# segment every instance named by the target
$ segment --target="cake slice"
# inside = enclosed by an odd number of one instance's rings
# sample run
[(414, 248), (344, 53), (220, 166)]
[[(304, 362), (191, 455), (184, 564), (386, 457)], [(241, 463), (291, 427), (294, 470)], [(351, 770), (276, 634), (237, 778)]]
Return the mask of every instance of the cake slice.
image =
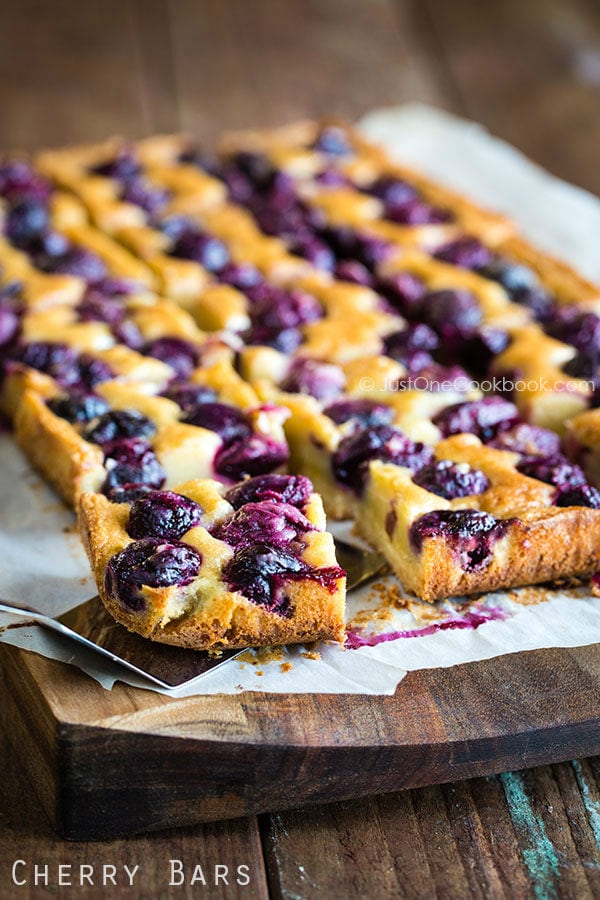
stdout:
[(113, 503), (98, 493), (84, 493), (80, 505), (80, 529), (102, 600), (113, 617), (128, 629), (153, 640), (200, 650), (212, 650), (327, 640), (343, 641), (344, 634), (345, 573), (337, 565), (333, 541), (325, 529), (323, 508), (308, 479), (301, 476), (267, 475), (251, 478), (231, 488), (211, 480), (196, 480), (177, 485), (172, 491), (150, 491), (131, 503)]

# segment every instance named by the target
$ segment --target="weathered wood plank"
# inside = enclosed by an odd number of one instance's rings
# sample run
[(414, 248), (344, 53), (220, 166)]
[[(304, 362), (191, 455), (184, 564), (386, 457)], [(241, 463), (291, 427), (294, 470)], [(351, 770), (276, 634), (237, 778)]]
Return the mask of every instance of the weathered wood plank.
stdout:
[(504, 0), (500, 2), (426, 0), (421, 6), (426, 10), (438, 39), (441, 55), (456, 85), (465, 112), (563, 178), (600, 194), (600, 173), (597, 162), (600, 139), (599, 93), (600, 77), (600, 12), (597, 5), (586, 0)]

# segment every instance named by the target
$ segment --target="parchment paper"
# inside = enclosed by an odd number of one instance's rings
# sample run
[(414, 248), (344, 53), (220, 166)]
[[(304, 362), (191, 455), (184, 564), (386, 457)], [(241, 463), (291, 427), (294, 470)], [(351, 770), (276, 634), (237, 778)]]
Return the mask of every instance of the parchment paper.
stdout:
[[(403, 632), (412, 635), (346, 651), (333, 644), (285, 649), (271, 654), (246, 654), (243, 661), (233, 660), (184, 689), (168, 694), (177, 697), (199, 694), (236, 693), (246, 690), (298, 693), (392, 694), (406, 672), (422, 668), (443, 667), (533, 648), (581, 646), (600, 642), (600, 601), (582, 589), (551, 592), (533, 588), (489, 595), (467, 606), (449, 602), (432, 608), (420, 603), (399, 610), (385, 592), (396, 583), (392, 577), (378, 581), (379, 588), (366, 587), (349, 595), (348, 616), (352, 632), (369, 641), (375, 635)], [(600, 281), (600, 256), (597, 251), (597, 236), (600, 232), (600, 200), (551, 176), (508, 145), (488, 135), (482, 127), (428, 107), (411, 105), (370, 113), (360, 125), (367, 135), (421, 170), (516, 219), (530, 239), (579, 268), (587, 276)], [(0, 435), (0, 597), (27, 603), (56, 616), (97, 593), (75, 530), (75, 518), (31, 471), (9, 435)], [(0, 632), (1, 640), (78, 666), (109, 690), (117, 680), (149, 689), (148, 685), (61, 641), (36, 626)], [(347, 535), (348, 526), (335, 525)], [(0, 626), (13, 621), (3, 617)]]

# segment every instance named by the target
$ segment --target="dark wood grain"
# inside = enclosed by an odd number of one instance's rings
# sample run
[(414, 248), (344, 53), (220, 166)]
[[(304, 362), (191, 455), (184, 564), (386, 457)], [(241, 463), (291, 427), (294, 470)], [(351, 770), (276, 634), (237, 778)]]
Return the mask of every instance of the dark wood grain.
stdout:
[[(33, 749), (25, 731), (11, 727), (0, 728), (0, 759), (2, 763), (2, 777), (0, 781), (0, 896), (5, 900), (53, 895), (59, 897), (83, 896), (92, 900), (109, 897), (165, 897), (169, 895), (184, 898), (203, 896), (218, 898), (264, 898), (268, 896), (260, 836), (256, 820), (252, 818), (197, 826), (183, 831), (163, 832), (159, 838), (135, 837), (92, 844), (77, 842), (66, 843), (57, 837), (22, 763)], [(72, 865), (72, 878), (77, 879), (80, 864), (93, 864), (96, 884), (57, 888), (57, 864)], [(32, 883), (34, 863), (49, 865), (51, 884), (47, 890)], [(183, 861), (186, 881), (184, 885), (169, 889), (171, 859)], [(105, 863), (118, 866), (118, 887), (101, 885), (101, 868)], [(18, 869), (19, 878), (26, 877), (31, 881), (27, 886), (12, 885), (11, 868), (16, 859), (27, 861), (28, 867)], [(6, 727), (8, 704), (12, 702), (8, 687), (0, 680), (2, 695), (1, 720)], [(140, 867), (131, 888), (120, 867), (125, 864)], [(250, 883), (243, 886), (236, 884), (237, 866), (248, 866)], [(214, 886), (216, 865), (228, 867), (228, 885), (221, 881)], [(207, 885), (189, 883), (196, 865), (201, 865)], [(107, 772), (107, 792), (111, 783)], [(37, 759), (27, 759), (37, 765)]]
[(421, 10), (429, 19), (438, 44), (440, 57), (456, 87), (456, 93), (463, 111), (515, 145), (541, 164), (565, 179), (600, 194), (600, 171), (597, 164), (600, 133), (600, 8), (591, 0), (506, 0), (482, 3), (478, 0), (422, 0)]
[(409, 673), (392, 697), (258, 694), (194, 697), (181, 701), (119, 685), (110, 694), (78, 670), (4, 646), (0, 655), (14, 702), (5, 707), (6, 728), (29, 750), (26, 759), (34, 789), (61, 833), (70, 839), (97, 839), (368, 795), (500, 772), (520, 766), (552, 762), (600, 752), (600, 646), (570, 650), (548, 650), (513, 655), (457, 667)]

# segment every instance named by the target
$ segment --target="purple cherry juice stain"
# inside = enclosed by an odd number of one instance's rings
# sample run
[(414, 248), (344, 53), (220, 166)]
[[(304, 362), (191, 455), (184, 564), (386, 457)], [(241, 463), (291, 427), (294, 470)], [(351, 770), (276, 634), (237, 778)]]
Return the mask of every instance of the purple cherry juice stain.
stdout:
[(363, 647), (371, 647), (384, 643), (406, 638), (425, 637), (441, 631), (452, 630), (462, 630), (469, 629), (474, 630), (491, 621), (504, 621), (510, 616), (507, 612), (499, 607), (489, 607), (484, 609), (470, 610), (458, 616), (450, 618), (419, 628), (385, 632), (373, 635), (362, 636), (356, 632), (348, 631), (344, 645), (346, 649), (354, 650)]

